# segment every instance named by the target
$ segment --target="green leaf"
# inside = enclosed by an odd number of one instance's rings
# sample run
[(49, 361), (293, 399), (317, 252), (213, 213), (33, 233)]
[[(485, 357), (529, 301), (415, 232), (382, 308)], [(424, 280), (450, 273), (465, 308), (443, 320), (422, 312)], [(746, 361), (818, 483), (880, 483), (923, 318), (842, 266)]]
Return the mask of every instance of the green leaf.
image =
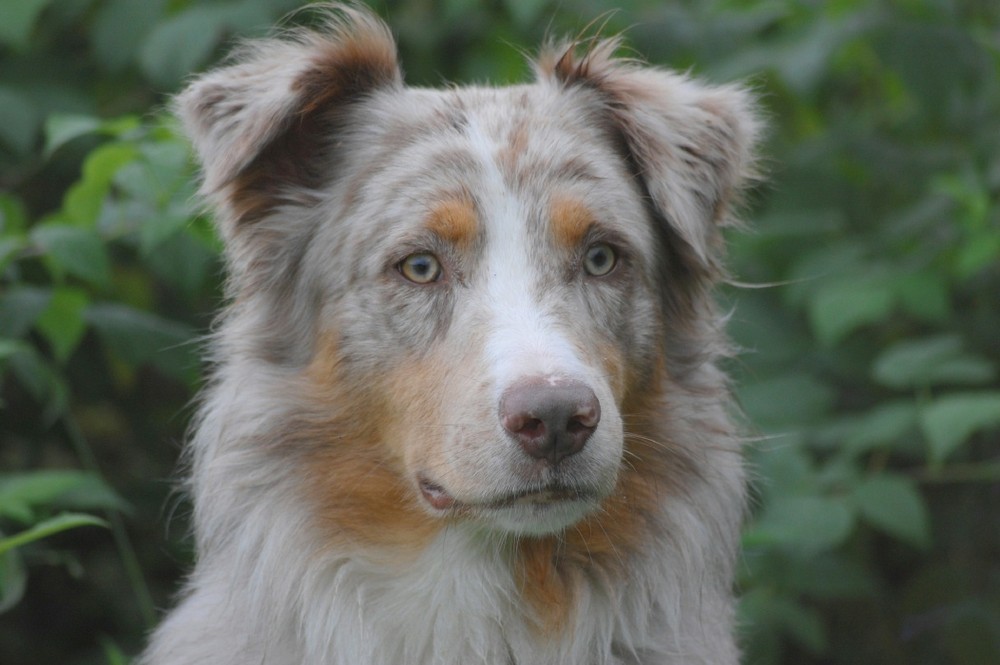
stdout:
[(52, 0), (0, 0), (0, 15), (3, 19), (0, 23), (0, 42), (18, 49), (25, 49), (30, 42), (34, 27), (39, 15)]
[(867, 522), (888, 534), (917, 547), (926, 548), (930, 542), (930, 529), (929, 520), (923, 499), (917, 489), (915, 482), (903, 476), (884, 474), (870, 477), (853, 489), (852, 498), (860, 514)]
[(45, 142), (44, 154), (48, 157), (64, 145), (79, 137), (95, 133), (118, 138), (128, 135), (138, 129), (141, 125), (139, 117), (130, 115), (105, 120), (90, 115), (53, 113), (46, 119), (44, 131), (46, 137)]
[(882, 280), (862, 277), (846, 279), (826, 286), (817, 293), (809, 304), (810, 319), (818, 340), (826, 346), (833, 346), (849, 334), (862, 326), (883, 321), (888, 318), (893, 308), (894, 294), (890, 286)]
[(19, 338), (26, 335), (38, 319), (47, 308), (52, 297), (52, 290), (30, 286), (18, 285), (10, 288), (6, 293), (0, 292), (0, 337)]
[(744, 408), (754, 421), (766, 425), (797, 425), (825, 415), (833, 405), (834, 395), (832, 389), (812, 376), (805, 374), (789, 373), (773, 379), (745, 385), (740, 394)]
[(972, 34), (951, 20), (929, 21), (923, 24), (912, 21), (898, 20), (885, 22), (885, 29), (879, 32), (872, 45), (878, 52), (887, 67), (891, 68), (916, 98), (916, 103), (925, 109), (925, 113), (933, 118), (948, 109), (948, 105), (939, 103), (954, 89), (956, 84), (977, 85), (968, 79), (969, 62), (976, 58), (976, 48)]
[(916, 340), (909, 340), (895, 344), (884, 351), (874, 363), (874, 379), (887, 387), (900, 389), (925, 387), (943, 383), (975, 385), (989, 383), (996, 375), (995, 368), (987, 359), (963, 353), (961, 338), (956, 334)]
[(891, 447), (911, 433), (916, 433), (918, 418), (918, 409), (912, 401), (898, 401), (880, 404), (854, 420), (844, 443), (851, 454), (862, 454), (876, 448)]
[(65, 363), (75, 349), (87, 328), (82, 314), (89, 303), (89, 298), (84, 291), (68, 287), (62, 287), (55, 290), (48, 307), (35, 324), (51, 345), (56, 359), (61, 363)]
[(154, 215), (142, 221), (140, 229), (140, 250), (144, 256), (148, 256), (166, 241), (174, 236), (191, 223), (192, 219), (187, 210), (177, 211), (170, 210), (158, 215)]
[(97, 220), (105, 199), (110, 192), (110, 186), (114, 177), (118, 171), (139, 157), (139, 149), (131, 143), (116, 142), (101, 145), (89, 154), (83, 166), (83, 178), (69, 189), (64, 201), (63, 209), (69, 220), (83, 226), (93, 226)]
[(95, 117), (84, 115), (52, 114), (46, 119), (44, 127), (45, 142), (44, 153), (46, 157), (50, 157), (54, 152), (67, 143), (79, 137), (96, 132), (101, 127), (101, 120)]
[(4, 237), (0, 237), (0, 272), (1, 274), (8, 265), (19, 256), (28, 245), (26, 238), (19, 236), (8, 236)]
[(43, 425), (49, 425), (60, 415), (65, 412), (68, 401), (68, 388), (64, 380), (34, 348), (26, 345), (23, 351), (14, 353), (8, 357), (7, 364), (11, 372), (30, 395), (45, 406)]
[(930, 446), (929, 457), (932, 463), (938, 464), (942, 462), (978, 431), (1000, 425), (1000, 391), (986, 391), (982, 392), (953, 394), (935, 400), (920, 413), (921, 426)]
[(273, 19), (264, 5), (255, 5), (251, 3), (224, 3), (215, 5), (192, 6), (162, 22), (149, 34), (140, 51), (140, 61), (143, 71), (158, 86), (172, 88), (179, 84), (185, 76), (207, 62), (216, 47), (231, 33), (251, 30), (254, 26), (263, 27)]
[(866, 597), (874, 595), (879, 588), (877, 578), (865, 567), (864, 562), (845, 554), (833, 553), (800, 557), (788, 557), (778, 572), (782, 581), (795, 591), (822, 600)]
[[(17, 153), (24, 156), (30, 153), (35, 144), (40, 123), (40, 113), (33, 99), (20, 90), (6, 86), (0, 85), (0, 139)], [(5, 21), (0, 21), (1, 26)]]
[(10, 550), (70, 529), (86, 526), (99, 526), (107, 528), (109, 525), (103, 520), (91, 515), (75, 513), (65, 513), (38, 523), (29, 529), (6, 538), (0, 539), (0, 555)]
[(961, 278), (966, 279), (971, 278), (979, 272), (992, 266), (996, 266), (1000, 258), (1000, 233), (995, 229), (986, 229), (972, 234), (968, 241), (959, 246), (954, 262), (955, 273)]
[(744, 543), (754, 546), (789, 546), (805, 552), (819, 552), (831, 549), (843, 543), (850, 534), (854, 523), (854, 516), (847, 501), (842, 497), (808, 495), (804, 496), (778, 495), (772, 498), (760, 517), (744, 537)]
[(174, 137), (169, 140), (164, 140), (142, 144), (141, 151), (144, 162), (150, 172), (150, 176), (157, 185), (156, 190), (161, 196), (172, 193), (189, 183), (192, 175), (190, 151), (187, 142)]
[(941, 274), (924, 272), (900, 275), (894, 281), (894, 288), (904, 309), (911, 314), (925, 321), (940, 322), (947, 320), (951, 312), (949, 291), (947, 282)]
[(734, 57), (717, 68), (717, 75), (725, 79), (747, 78), (768, 69), (776, 71), (785, 83), (802, 97), (810, 95), (818, 88), (829, 73), (829, 66), (836, 50), (858, 30), (861, 21), (829, 17), (828, 20), (819, 20), (806, 24), (805, 29), (783, 31), (789, 37), (779, 40), (770, 40), (739, 49)]
[(191, 374), (197, 370), (197, 363), (190, 345), (194, 335), (189, 327), (153, 314), (117, 304), (95, 304), (87, 309), (86, 319), (98, 331), (109, 350), (128, 364), (135, 366), (150, 362), (163, 371), (184, 380), (192, 380)]
[[(10, 550), (0, 556), (0, 613), (7, 611), (16, 605), (22, 598), (26, 589), (27, 571), (20, 553), (14, 550)], [(0, 533), (0, 538), (4, 534)]]
[(200, 229), (207, 226), (204, 221), (192, 220), (184, 232), (172, 234), (160, 241), (155, 250), (146, 255), (147, 266), (158, 276), (190, 297), (195, 297), (205, 285), (209, 278), (217, 274), (218, 264), (217, 247), (211, 246), (202, 238)]
[(815, 474), (811, 458), (804, 449), (802, 438), (791, 435), (770, 437), (759, 451), (755, 450), (751, 459), (752, 466), (766, 481), (758, 484), (758, 489), (765, 501), (774, 495), (800, 493), (815, 485)]
[(91, 44), (98, 59), (111, 72), (121, 72), (134, 62), (138, 52), (150, 32), (161, 20), (167, 0), (109, 0), (100, 6), (93, 23)]
[(23, 232), (27, 228), (28, 215), (23, 202), (20, 198), (12, 194), (4, 193), (0, 193), (0, 234), (7, 236), (11, 234)]
[(66, 273), (79, 277), (100, 288), (109, 286), (111, 273), (110, 264), (102, 239), (94, 230), (52, 222), (37, 226), (32, 230), (31, 237), (44, 253), (53, 276), (58, 280)]
[(539, 19), (549, 4), (549, 0), (506, 0), (505, 4), (508, 11), (513, 18), (516, 25), (523, 27), (531, 26)]
[(44, 470), (21, 473), (0, 475), (0, 515), (26, 523), (33, 521), (35, 513), (40, 510), (56, 507), (80, 510), (111, 510), (126, 511), (129, 505), (95, 474), (76, 470)]
[(107, 665), (128, 665), (129, 661), (127, 657), (122, 651), (118, 645), (110, 639), (102, 636), (99, 640)]
[[(190, 208), (188, 199), (193, 192), (188, 188), (192, 176), (188, 148), (183, 142), (171, 140), (142, 145), (140, 149), (141, 158), (123, 167), (115, 176), (114, 183), (122, 192), (124, 197), (130, 197), (148, 203), (159, 211), (171, 204), (179, 208), (183, 206), (186, 212)], [(182, 189), (185, 193), (182, 200), (174, 202), (171, 198)]]
[(23, 353), (32, 350), (31, 344), (18, 340), (13, 340), (0, 338), (0, 363), (2, 363), (8, 358), (18, 353)]

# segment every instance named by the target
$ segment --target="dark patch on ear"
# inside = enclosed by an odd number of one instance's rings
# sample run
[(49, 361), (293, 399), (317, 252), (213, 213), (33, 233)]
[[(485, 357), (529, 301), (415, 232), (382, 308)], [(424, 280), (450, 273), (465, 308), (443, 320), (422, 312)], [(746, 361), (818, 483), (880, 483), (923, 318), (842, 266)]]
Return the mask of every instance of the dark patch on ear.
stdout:
[(299, 114), (303, 116), (312, 114), (335, 103), (349, 101), (374, 89), (398, 84), (401, 79), (394, 43), (385, 40), (386, 34), (373, 34), (369, 31), (363, 34), (356, 34), (342, 41), (329, 41), (317, 47), (311, 67), (302, 72), (292, 85), (292, 90), (300, 95), (303, 101)]
[(194, 82), (177, 98), (177, 109), (203, 165), (203, 191), (216, 206), (219, 225), (228, 242), (244, 228), (264, 217), (284, 202), (307, 203), (302, 197), (326, 182), (330, 151), (352, 109), (361, 100), (379, 90), (402, 86), (402, 77), (397, 63), (395, 43), (386, 25), (368, 11), (359, 8), (341, 7), (329, 11), (323, 29), (291, 31), (283, 38), (247, 42), (232, 56), (229, 66), (209, 72)]
[(288, 192), (301, 197), (303, 190), (317, 190), (335, 176), (327, 169), (332, 162), (332, 147), (345, 127), (350, 110), (354, 104), (378, 89), (398, 85), (401, 81), (394, 44), (369, 33), (317, 44), (309, 64), (291, 84), (290, 89), (299, 98), (299, 105), (288, 118), (286, 126), (233, 181), (231, 196), (238, 223), (245, 224), (263, 218), (284, 201), (283, 193)]

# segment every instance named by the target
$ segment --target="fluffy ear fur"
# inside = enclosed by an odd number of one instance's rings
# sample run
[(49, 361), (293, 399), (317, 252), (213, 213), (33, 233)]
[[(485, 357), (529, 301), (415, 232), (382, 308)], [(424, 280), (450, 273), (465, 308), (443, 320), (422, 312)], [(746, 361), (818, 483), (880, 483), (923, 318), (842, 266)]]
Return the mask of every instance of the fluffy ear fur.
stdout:
[(620, 39), (594, 41), (583, 55), (576, 56), (576, 45), (546, 50), (535, 65), (539, 76), (567, 86), (584, 86), (598, 92), (614, 130), (622, 142), (628, 161), (641, 181), (656, 213), (665, 223), (670, 237), (684, 244), (676, 250), (689, 269), (716, 277), (721, 273), (719, 227), (731, 222), (731, 208), (747, 178), (754, 175), (753, 154), (761, 128), (750, 94), (736, 86), (713, 87), (694, 82), (684, 75), (644, 66), (614, 57)]
[(253, 41), (236, 51), (229, 66), (215, 70), (193, 81), (175, 100), (175, 108), (202, 164), (202, 192), (215, 207), (216, 217), (235, 269), (246, 268), (245, 261), (266, 253), (268, 238), (282, 237), (281, 230), (261, 221), (283, 203), (304, 203), (328, 176), (327, 162), (340, 120), (352, 103), (381, 88), (402, 86), (394, 40), (385, 25), (369, 12), (341, 7), (329, 18), (326, 30), (292, 32), (285, 38)]

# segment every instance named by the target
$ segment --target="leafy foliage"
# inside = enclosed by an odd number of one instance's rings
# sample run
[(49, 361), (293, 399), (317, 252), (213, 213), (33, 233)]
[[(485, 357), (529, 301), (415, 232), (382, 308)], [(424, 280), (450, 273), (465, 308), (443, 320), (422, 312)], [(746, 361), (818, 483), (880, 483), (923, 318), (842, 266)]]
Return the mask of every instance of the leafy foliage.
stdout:
[[(837, 0), (825, 3), (738, 0), (622, 1), (613, 14), (603, 2), (400, 0), (386, 3), (411, 82), (516, 80), (527, 75), (522, 55), (509, 44), (537, 44), (550, 32), (576, 34), (592, 20), (609, 32), (625, 29), (635, 50), (651, 60), (723, 81), (750, 78), (772, 120), (767, 163), (771, 181), (752, 196), (753, 230), (733, 239), (733, 334), (747, 351), (733, 369), (754, 435), (747, 452), (757, 480), (753, 514), (745, 535), (742, 612), (749, 663), (992, 663), (1000, 661), (1000, 528), (1000, 382), (1000, 5), (979, 0)], [(149, 481), (170, 477), (183, 427), (182, 409), (201, 379), (194, 341), (218, 303), (218, 244), (194, 203), (188, 151), (161, 109), (189, 72), (206, 66), (235, 35), (258, 34), (301, 4), (295, 0), (0, 0), (0, 443), (0, 662), (123, 662), (174, 585), (185, 542), (158, 529), (169, 484)], [(107, 529), (59, 529), (102, 523)]]

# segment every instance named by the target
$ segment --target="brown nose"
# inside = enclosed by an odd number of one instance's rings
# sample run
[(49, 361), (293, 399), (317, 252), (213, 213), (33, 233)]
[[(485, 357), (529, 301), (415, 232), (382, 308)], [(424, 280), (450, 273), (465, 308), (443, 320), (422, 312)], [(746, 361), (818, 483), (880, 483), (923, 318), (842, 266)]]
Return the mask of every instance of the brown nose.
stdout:
[(555, 465), (563, 459), (580, 452), (597, 427), (601, 416), (600, 404), (592, 389), (580, 381), (571, 379), (533, 377), (513, 384), (501, 395), (499, 413), (502, 426), (520, 445), (528, 455)]

